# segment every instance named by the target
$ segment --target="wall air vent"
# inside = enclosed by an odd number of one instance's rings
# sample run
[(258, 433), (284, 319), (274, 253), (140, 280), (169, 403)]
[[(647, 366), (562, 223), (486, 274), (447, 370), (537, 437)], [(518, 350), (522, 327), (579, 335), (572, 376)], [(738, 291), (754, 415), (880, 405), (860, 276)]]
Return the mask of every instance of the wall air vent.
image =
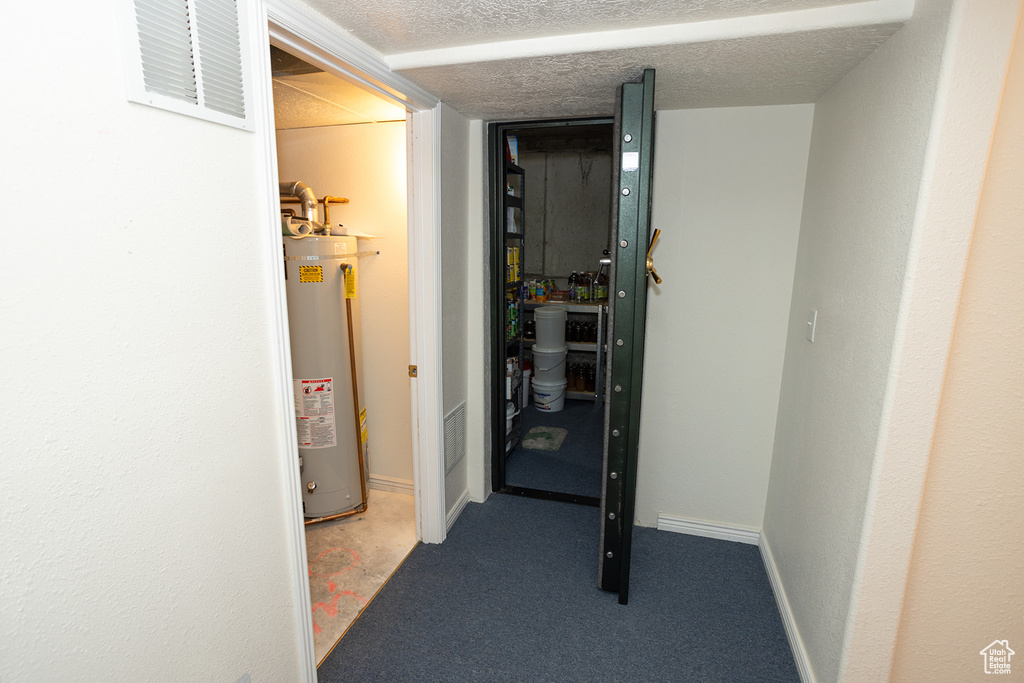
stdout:
[(445, 417), (443, 425), (444, 439), (445, 473), (449, 473), (458, 462), (464, 457), (466, 450), (466, 405), (463, 401)]
[(248, 69), (243, 57), (246, 53), (243, 15), (248, 3), (228, 0), (122, 0), (131, 16), (125, 16), (125, 59), (129, 100), (211, 121), (249, 130), (253, 129), (246, 108)]

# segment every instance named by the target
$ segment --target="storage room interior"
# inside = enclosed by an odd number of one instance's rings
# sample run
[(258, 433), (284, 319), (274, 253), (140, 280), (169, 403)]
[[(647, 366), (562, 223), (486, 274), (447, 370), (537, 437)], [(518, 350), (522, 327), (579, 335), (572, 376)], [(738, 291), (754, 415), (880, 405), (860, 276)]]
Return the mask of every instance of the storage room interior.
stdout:
[(599, 499), (604, 395), (603, 386), (609, 269), (608, 252), (611, 208), (613, 121), (607, 118), (507, 124), (498, 134), (508, 140), (508, 159), (516, 169), (506, 174), (506, 195), (519, 198), (497, 214), (505, 216), (505, 247), (512, 270), (506, 273), (507, 297), (514, 310), (512, 324), (505, 337), (514, 339), (507, 348), (505, 478), (496, 488), (595, 505)]

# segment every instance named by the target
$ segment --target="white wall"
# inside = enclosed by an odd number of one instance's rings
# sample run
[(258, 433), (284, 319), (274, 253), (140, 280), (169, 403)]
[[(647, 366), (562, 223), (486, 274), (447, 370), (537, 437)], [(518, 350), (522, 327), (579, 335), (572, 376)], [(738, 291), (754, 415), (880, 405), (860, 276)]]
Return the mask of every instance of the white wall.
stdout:
[[(443, 337), (442, 360), (443, 394), (443, 411), (446, 416), (468, 398), (467, 386), (468, 364), (467, 352), (468, 336), (468, 297), (466, 285), (468, 274), (468, 252), (469, 182), (470, 162), (469, 158), (470, 130), (469, 121), (453, 109), (442, 103), (439, 107), (441, 134), (440, 160), (441, 210), (442, 321)], [(445, 476), (446, 513), (450, 515), (468, 491), (467, 460), (464, 456)]]
[[(778, 420), (763, 530), (813, 672), (823, 682), (839, 679), (845, 633), (880, 428), (894, 340), (946, 35), (949, 2), (918, 3), (914, 18), (816, 103)], [(813, 344), (804, 337), (809, 310), (818, 310), (817, 336)]]
[(900, 304), (893, 353), (871, 478), (839, 673), (843, 680), (880, 680), (892, 675), (893, 655), (899, 624), (897, 606), (903, 602), (929, 456), (937, 430), (937, 419), (969, 249), (1018, 16), (1022, 0), (994, 0), (983, 3), (955, 0), (951, 11), (938, 88)]
[(1019, 463), (1024, 438), (1024, 354), (1024, 298), (1024, 270), (1019, 266), (1024, 258), (1024, 162), (1024, 34), (1018, 33), (974, 234), (921, 511), (893, 671), (893, 680), (970, 680), (983, 677), (980, 650), (996, 639), (1006, 640), (1019, 654), (1010, 659), (1012, 668), (1018, 670), (1024, 639), (1024, 593), (1020, 589), (1024, 566), (1024, 544), (1020, 543), (1019, 523), (1024, 514), (1024, 470)]
[[(271, 170), (263, 159), (268, 123), (259, 115), (254, 134), (126, 102), (114, 2), (64, 5), (56, 14), (28, 4), (7, 6), (8, 50), (26, 60), (4, 71), (2, 88), (18, 102), (3, 109), (1, 186), (14, 223), (32, 227), (6, 230), (0, 301), (0, 452), (0, 678), (7, 683), (48, 680), (237, 680), (247, 672), (253, 680), (299, 680), (311, 654), (301, 649), (299, 615), (309, 612), (294, 593), (302, 578), (288, 541), (297, 534), (298, 507), (286, 500), (286, 468), (294, 465), (281, 448), (289, 405), (273, 371), (281, 357), (275, 333), (276, 294), (267, 265), (280, 257), (267, 219)], [(266, 61), (264, 42), (251, 57)]]
[(468, 165), (467, 191), (468, 199), (467, 250), (468, 264), (466, 275), (467, 309), (467, 470), (470, 495), (473, 502), (484, 502), (491, 491), (490, 386), (490, 301), (489, 266), (491, 242), (490, 238), (487, 176), (487, 127), (482, 120), (470, 120), (468, 136)]
[(649, 288), (636, 515), (639, 525), (655, 526), (659, 514), (760, 529), (769, 474), (804, 187), (813, 105), (657, 111), (652, 226), (663, 231), (653, 256), (663, 283)]
[(410, 484), (413, 478), (409, 361), (408, 251), (406, 173), (406, 122), (382, 123), (324, 127), (277, 131), (279, 179), (302, 180), (319, 196), (332, 195), (351, 199), (349, 204), (331, 206), (331, 222), (381, 237), (373, 240), (359, 240), (359, 250), (379, 250), (381, 254), (359, 259), (364, 387), (367, 412), (370, 477)]

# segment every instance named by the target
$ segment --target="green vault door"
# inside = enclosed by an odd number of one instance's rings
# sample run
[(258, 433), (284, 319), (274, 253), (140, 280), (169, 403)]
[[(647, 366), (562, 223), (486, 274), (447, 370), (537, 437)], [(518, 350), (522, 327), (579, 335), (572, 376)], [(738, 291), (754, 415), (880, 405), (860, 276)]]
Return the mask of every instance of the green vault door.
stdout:
[(605, 445), (601, 508), (599, 584), (603, 590), (618, 592), (620, 603), (627, 604), (628, 598), (632, 531), (635, 505), (642, 373), (643, 369), (649, 251), (650, 211), (651, 204), (654, 120), (654, 70), (647, 69), (641, 82), (623, 84), (617, 131), (618, 184), (613, 188), (617, 198), (616, 224), (612, 228), (611, 245), (615, 286), (609, 297), (611, 312), (608, 341), (609, 359), (608, 402), (606, 408)]

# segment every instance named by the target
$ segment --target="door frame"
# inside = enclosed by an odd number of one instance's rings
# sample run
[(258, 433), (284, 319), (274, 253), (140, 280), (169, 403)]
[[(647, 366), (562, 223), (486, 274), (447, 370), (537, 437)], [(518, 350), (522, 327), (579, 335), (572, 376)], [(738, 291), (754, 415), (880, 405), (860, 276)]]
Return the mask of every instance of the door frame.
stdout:
[[(440, 190), (440, 127), (437, 98), (396, 74), (375, 54), (333, 25), (312, 18), (301, 8), (285, 0), (263, 0), (264, 12), (254, 12), (262, 23), (259, 33), (270, 43), (320, 66), (330, 73), (371, 90), (407, 109), (407, 163), (410, 365), (418, 366), (417, 379), (411, 384), (412, 446), (417, 537), (425, 543), (441, 543), (446, 536), (445, 515), (441, 355), (442, 348), (441, 313)], [(295, 425), (290, 412), (282, 411), (280, 452), (284, 477), (286, 507), (292, 511), (287, 526), (292, 561), (293, 593), (301, 643), (306, 655), (302, 663), (305, 680), (315, 680), (316, 670), (310, 605), (305, 537), (298, 466)], [(281, 405), (293, 405), (289, 334), (281, 260), (276, 142), (272, 126), (268, 126), (263, 139), (264, 160), (269, 170), (266, 207), (271, 247), (265, 251), (268, 284), (277, 303), (271, 323), (276, 355), (272, 367)], [(273, 121), (273, 101), (267, 52), (263, 79), (253, 87), (254, 107), (264, 111), (266, 121)]]
[[(505, 402), (504, 395), (506, 362), (505, 329), (503, 317), (505, 294), (504, 216), (499, 198), (504, 192), (501, 170), (505, 162), (503, 141), (506, 133), (527, 129), (570, 127), (588, 125), (614, 125), (615, 117), (586, 117), (581, 118), (492, 122), (487, 124), (488, 195), (490, 244), (489, 263), (489, 317), (491, 370), (489, 386), (491, 428), (489, 436), (491, 456), (490, 491), (527, 497), (579, 504), (597, 507), (600, 499), (575, 494), (512, 486), (508, 486), (505, 480)], [(526, 220), (524, 205), (523, 230), (525, 236)], [(614, 183), (609, 188), (609, 192), (614, 191)]]

